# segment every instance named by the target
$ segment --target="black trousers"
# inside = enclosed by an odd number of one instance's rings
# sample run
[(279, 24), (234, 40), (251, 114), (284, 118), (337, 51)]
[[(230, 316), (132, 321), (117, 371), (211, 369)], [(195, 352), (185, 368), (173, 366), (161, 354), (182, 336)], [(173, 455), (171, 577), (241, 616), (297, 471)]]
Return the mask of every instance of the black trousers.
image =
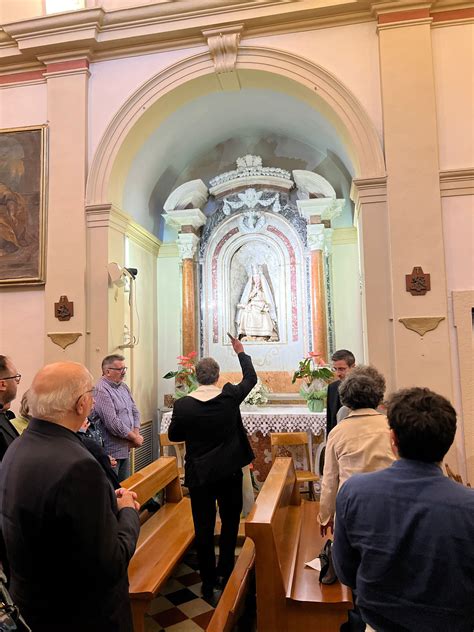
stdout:
[[(234, 568), (235, 550), (243, 502), (242, 495), (242, 472), (240, 468), (230, 476), (202, 486), (189, 488), (195, 532), (195, 540), (202, 583), (207, 586), (214, 585), (217, 576), (222, 576), (226, 581)], [(221, 520), (221, 532), (219, 540), (219, 561), (216, 568), (214, 544), (214, 534), (216, 515), (216, 501), (218, 506)]]

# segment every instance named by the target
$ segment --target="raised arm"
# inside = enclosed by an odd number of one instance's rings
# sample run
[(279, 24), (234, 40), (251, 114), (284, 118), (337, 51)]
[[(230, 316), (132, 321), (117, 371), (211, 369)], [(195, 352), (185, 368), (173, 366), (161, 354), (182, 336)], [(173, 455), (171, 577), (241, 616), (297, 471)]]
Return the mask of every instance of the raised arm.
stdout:
[(242, 380), (238, 385), (233, 386), (236, 398), (239, 402), (242, 402), (255, 385), (257, 382), (257, 375), (253, 366), (251, 358), (244, 352), (244, 348), (241, 342), (236, 338), (231, 337), (231, 341), (234, 351), (238, 354), (238, 358), (241, 366), (243, 375)]

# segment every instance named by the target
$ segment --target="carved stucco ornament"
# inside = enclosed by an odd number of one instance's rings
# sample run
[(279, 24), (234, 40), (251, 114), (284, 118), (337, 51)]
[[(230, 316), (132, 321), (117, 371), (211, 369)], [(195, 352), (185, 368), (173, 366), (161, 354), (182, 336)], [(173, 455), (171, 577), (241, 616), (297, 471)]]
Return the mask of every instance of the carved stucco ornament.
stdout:
[(75, 343), (82, 334), (80, 333), (73, 333), (48, 333), (47, 336), (51, 339), (53, 343), (63, 348), (64, 349), (70, 345)]
[(444, 317), (413, 317), (411, 318), (400, 318), (399, 322), (403, 323), (406, 328), (415, 332), (422, 336), (426, 334), (429, 331), (436, 329), (440, 322), (446, 318)]
[(203, 31), (203, 35), (207, 40), (209, 50), (214, 62), (216, 74), (222, 74), (234, 72), (236, 62), (241, 33), (243, 25), (235, 25), (209, 30)]

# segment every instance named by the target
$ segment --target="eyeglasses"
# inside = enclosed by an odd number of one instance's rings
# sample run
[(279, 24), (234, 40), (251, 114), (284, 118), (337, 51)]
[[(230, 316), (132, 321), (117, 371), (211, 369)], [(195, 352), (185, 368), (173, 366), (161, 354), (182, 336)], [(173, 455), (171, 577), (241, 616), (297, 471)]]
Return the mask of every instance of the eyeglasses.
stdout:
[(76, 401), (74, 407), (75, 408), (80, 400), (83, 396), (89, 393), (91, 393), (92, 397), (94, 398), (96, 395), (96, 389), (95, 387), (91, 389), (90, 389), (79, 396)]
[(13, 379), (15, 380), (17, 384), (19, 384), (21, 380), (21, 374), (15, 374), (17, 375), (1, 378), (0, 377), (0, 381), (9, 380), (9, 379)]
[(108, 370), (117, 371), (121, 372), (123, 374), (127, 373), (128, 367), (117, 368), (115, 367), (107, 367)]

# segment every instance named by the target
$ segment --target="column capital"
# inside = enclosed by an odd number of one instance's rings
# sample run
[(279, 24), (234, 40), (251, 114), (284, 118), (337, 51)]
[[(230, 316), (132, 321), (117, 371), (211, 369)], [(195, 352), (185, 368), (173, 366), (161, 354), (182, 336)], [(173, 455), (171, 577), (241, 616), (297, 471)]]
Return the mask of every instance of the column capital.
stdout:
[(341, 214), (345, 203), (345, 199), (323, 198), (312, 198), (314, 199), (296, 200), (298, 210), (301, 215), (310, 225), (312, 218), (319, 216), (321, 220), (327, 220), (331, 221)]
[(193, 260), (197, 251), (197, 248), (199, 244), (199, 238), (193, 233), (180, 233), (178, 236), (177, 242), (179, 253), (181, 260), (189, 259)]
[(307, 242), (308, 246), (311, 251), (321, 251), (324, 249), (325, 241), (324, 233), (325, 229), (324, 224), (321, 223), (317, 224), (309, 224), (307, 227)]
[(197, 208), (193, 208), (191, 209), (178, 209), (169, 211), (164, 213), (163, 216), (167, 225), (181, 232), (184, 226), (190, 226), (196, 231), (206, 223), (207, 218), (201, 210)]

